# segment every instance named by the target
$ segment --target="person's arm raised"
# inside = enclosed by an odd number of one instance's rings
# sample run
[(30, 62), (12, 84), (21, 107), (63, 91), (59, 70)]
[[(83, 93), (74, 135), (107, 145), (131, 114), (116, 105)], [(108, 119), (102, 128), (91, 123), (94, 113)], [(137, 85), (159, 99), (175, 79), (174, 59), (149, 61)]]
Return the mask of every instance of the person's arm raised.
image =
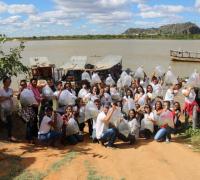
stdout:
[(116, 109), (116, 107), (117, 106), (113, 105), (111, 111), (109, 111), (105, 118), (104, 117), (103, 122), (108, 123), (109, 123), (111, 117), (113, 113)]

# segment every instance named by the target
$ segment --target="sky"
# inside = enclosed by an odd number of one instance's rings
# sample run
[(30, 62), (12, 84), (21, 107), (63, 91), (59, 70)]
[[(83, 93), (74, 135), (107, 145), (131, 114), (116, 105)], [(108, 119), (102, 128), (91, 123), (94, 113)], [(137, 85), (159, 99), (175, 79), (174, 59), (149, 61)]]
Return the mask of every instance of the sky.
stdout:
[(65, 35), (105, 34), (118, 34), (122, 33), (127, 29), (131, 27), (134, 28), (138, 27), (141, 28), (158, 27), (165, 24), (178, 23), (186, 22), (190, 21), (200, 26), (200, 0), (0, 0), (0, 34), (5, 34), (10, 37), (29, 36)]

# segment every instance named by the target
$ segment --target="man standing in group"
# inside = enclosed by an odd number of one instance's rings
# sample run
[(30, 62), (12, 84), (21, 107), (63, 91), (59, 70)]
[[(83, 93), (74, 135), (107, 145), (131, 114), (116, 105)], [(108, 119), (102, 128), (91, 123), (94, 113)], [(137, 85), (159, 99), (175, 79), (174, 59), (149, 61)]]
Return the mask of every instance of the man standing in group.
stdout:
[(13, 91), (10, 87), (11, 83), (11, 78), (7, 77), (6, 76), (3, 80), (3, 88), (0, 89), (0, 105), (1, 119), (4, 123), (5, 122), (8, 133), (8, 140), (11, 141), (16, 141), (16, 140), (12, 135), (12, 117), (13, 101), (12, 99), (13, 95)]
[(99, 141), (104, 145), (105, 142), (107, 142), (109, 143), (105, 146), (108, 147), (114, 147), (114, 143), (116, 139), (117, 133), (115, 129), (113, 128), (109, 128), (109, 123), (113, 113), (116, 109), (116, 107), (114, 104), (110, 110), (110, 105), (109, 103), (105, 103), (103, 107), (103, 109), (99, 114), (97, 118), (96, 125), (96, 136)]

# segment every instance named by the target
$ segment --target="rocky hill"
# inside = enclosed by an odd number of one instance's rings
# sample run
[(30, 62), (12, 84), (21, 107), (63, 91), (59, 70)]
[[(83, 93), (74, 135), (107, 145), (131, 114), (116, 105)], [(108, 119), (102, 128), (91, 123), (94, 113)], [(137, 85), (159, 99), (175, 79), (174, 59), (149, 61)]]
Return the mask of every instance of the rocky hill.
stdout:
[(184, 23), (172, 24), (162, 26), (158, 28), (149, 28), (145, 29), (139, 28), (130, 28), (123, 33), (123, 34), (127, 35), (148, 34), (160, 34), (179, 35), (185, 35), (196, 34), (200, 34), (200, 29), (196, 24), (189, 22)]

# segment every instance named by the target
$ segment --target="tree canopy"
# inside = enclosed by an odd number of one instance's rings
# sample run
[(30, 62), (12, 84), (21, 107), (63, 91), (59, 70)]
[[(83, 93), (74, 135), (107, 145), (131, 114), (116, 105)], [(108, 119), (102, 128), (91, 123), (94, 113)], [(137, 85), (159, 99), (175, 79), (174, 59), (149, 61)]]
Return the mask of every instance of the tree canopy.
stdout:
[(2, 48), (6, 40), (6, 37), (4, 36), (0, 36), (0, 80), (2, 80), (5, 76), (9, 76), (9, 77), (13, 76), (17, 76), (19, 74), (24, 73), (28, 73), (29, 69), (27, 66), (23, 65), (23, 63), (19, 60), (22, 58), (21, 53), (24, 49), (25, 47), (23, 42), (21, 42), (19, 46), (14, 48), (10, 48), (8, 52), (5, 52)]

